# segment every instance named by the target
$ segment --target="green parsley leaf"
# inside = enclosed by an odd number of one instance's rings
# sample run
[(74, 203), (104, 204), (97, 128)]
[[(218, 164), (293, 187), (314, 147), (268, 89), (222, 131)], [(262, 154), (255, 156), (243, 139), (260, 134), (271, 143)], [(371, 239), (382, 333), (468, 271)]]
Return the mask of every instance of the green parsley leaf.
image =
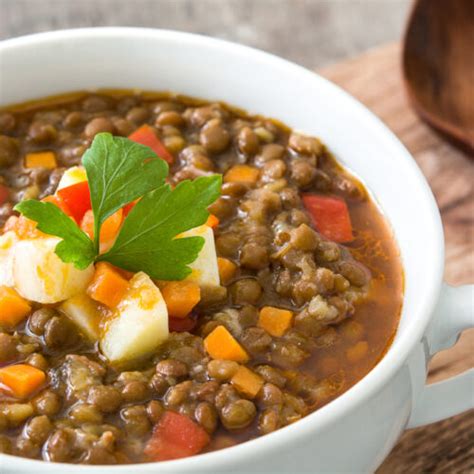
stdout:
[(76, 223), (54, 204), (35, 200), (26, 200), (17, 204), (14, 209), (33, 221), (37, 222), (37, 228), (44, 233), (62, 238), (63, 240), (59, 242), (55, 249), (55, 253), (66, 263), (72, 263), (79, 269), (85, 269), (93, 262), (96, 256), (96, 252), (93, 243), (85, 233), (78, 227)]
[(104, 221), (111, 215), (126, 204), (161, 186), (168, 172), (168, 166), (166, 162), (158, 157), (150, 148), (122, 137), (115, 137), (108, 133), (99, 133), (95, 137), (90, 148), (86, 152), (82, 158), (82, 162), (86, 170), (90, 190), (92, 207), (94, 215), (94, 241), (96, 250), (98, 253), (100, 229)]
[(181, 280), (192, 272), (188, 265), (196, 259), (204, 244), (204, 239), (200, 237), (174, 238), (179, 234), (205, 223), (209, 215), (207, 207), (219, 197), (222, 180), (220, 174), (207, 177), (201, 177), (193, 181), (182, 181), (172, 191), (169, 185), (165, 185), (145, 195), (134, 207), (125, 220), (113, 247), (106, 253), (100, 256), (98, 260), (105, 260), (119, 267), (132, 271), (143, 271), (153, 278), (163, 280)]

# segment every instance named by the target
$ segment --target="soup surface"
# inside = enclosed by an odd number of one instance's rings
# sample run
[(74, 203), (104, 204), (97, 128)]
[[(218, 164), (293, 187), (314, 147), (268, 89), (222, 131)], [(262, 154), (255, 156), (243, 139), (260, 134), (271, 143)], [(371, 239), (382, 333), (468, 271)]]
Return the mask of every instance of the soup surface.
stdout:
[[(0, 112), (0, 224), (3, 228), (0, 249), (0, 382), (0, 452), (55, 462), (102, 464), (145, 462), (178, 458), (231, 446), (277, 430), (315, 411), (351, 387), (376, 365), (394, 338), (402, 305), (403, 279), (398, 251), (388, 226), (363, 186), (339, 165), (319, 139), (301, 135), (274, 120), (252, 115), (224, 105), (164, 94), (113, 92), (79, 93), (9, 108)], [(56, 188), (70, 189), (87, 179), (80, 162), (95, 136), (105, 132), (148, 145), (170, 164), (169, 184), (216, 174), (223, 174), (222, 194), (209, 208), (212, 217), (192, 235), (206, 235), (206, 243), (194, 265), (193, 273), (182, 282), (152, 281), (143, 273), (127, 272), (103, 262), (78, 272), (77, 289), (51, 299), (31, 295), (30, 273), (37, 272), (37, 281), (51, 279), (59, 262), (35, 266), (37, 244), (48, 238), (12, 207), (28, 198), (66, 203), (70, 196)], [(164, 329), (150, 327), (132, 341), (139, 321), (113, 336), (111, 329), (125, 310), (123, 300), (133, 286), (143, 293), (160, 290), (166, 304)], [(101, 229), (100, 245), (109, 248), (133, 203), (116, 212)], [(85, 207), (77, 224), (91, 236), (91, 212)], [(144, 348), (148, 335), (163, 330), (164, 337), (147, 352)], [(13, 257), (13, 278), (3, 276)], [(33, 245), (33, 253), (18, 256), (28, 243)], [(109, 277), (115, 284), (100, 286)]]

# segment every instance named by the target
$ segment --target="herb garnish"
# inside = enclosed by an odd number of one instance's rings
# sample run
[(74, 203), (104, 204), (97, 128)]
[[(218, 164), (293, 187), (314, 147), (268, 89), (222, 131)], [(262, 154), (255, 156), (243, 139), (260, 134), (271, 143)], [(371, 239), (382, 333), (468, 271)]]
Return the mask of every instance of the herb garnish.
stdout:
[[(204, 244), (203, 237), (175, 238), (181, 233), (205, 223), (209, 215), (207, 208), (220, 196), (221, 176), (216, 175), (180, 182), (174, 190), (164, 181), (168, 172), (168, 165), (149, 148), (121, 137), (115, 137), (107, 133), (99, 133), (82, 159), (88, 177), (94, 221), (94, 242), (77, 226), (75, 222), (54, 204), (35, 200), (26, 200), (16, 205), (14, 209), (36, 222), (39, 231), (62, 238), (54, 251), (65, 262), (73, 263), (78, 269), (83, 269), (95, 261), (107, 261), (121, 268), (134, 272), (143, 271), (154, 279), (169, 280), (179, 280), (185, 278), (191, 271), (188, 265), (196, 259)], [(141, 197), (126, 218), (112, 248), (104, 254), (99, 254), (99, 241), (100, 229), (104, 221), (120, 208)]]

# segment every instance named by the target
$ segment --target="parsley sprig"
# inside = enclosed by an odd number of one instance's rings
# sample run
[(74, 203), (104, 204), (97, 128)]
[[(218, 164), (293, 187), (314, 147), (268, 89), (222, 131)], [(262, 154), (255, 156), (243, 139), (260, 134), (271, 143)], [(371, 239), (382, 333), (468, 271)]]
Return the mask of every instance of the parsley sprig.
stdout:
[[(72, 263), (81, 270), (95, 261), (106, 261), (132, 272), (143, 271), (155, 279), (166, 280), (181, 280), (191, 273), (189, 265), (195, 260), (204, 244), (203, 237), (176, 238), (179, 234), (205, 223), (209, 215), (207, 209), (220, 195), (221, 175), (214, 175), (181, 182), (173, 190), (165, 181), (168, 171), (168, 165), (149, 148), (121, 137), (115, 137), (107, 133), (100, 133), (95, 137), (91, 146), (84, 155), (82, 161), (87, 173), (94, 217), (94, 242), (79, 228), (76, 223), (54, 204), (35, 200), (25, 200), (14, 206), (16, 210), (37, 223), (37, 228), (44, 233), (62, 238), (54, 251), (65, 262)], [(141, 198), (126, 217), (112, 248), (102, 255), (99, 251), (99, 238), (101, 226), (107, 218), (119, 209), (138, 198)]]

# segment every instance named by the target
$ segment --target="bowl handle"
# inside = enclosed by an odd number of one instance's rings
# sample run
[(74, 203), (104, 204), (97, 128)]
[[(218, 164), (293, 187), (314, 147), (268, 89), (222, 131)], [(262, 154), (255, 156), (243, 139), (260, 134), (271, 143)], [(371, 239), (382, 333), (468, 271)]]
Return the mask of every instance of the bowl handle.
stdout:
[[(408, 425), (408, 429), (438, 421), (463, 412), (474, 407), (474, 369), (470, 369), (463, 373), (443, 381), (425, 386), (415, 404)], [(459, 287), (451, 287), (444, 284), (433, 321), (428, 330), (427, 339), (430, 357), (439, 351), (454, 345), (463, 330), (473, 327), (474, 323), (474, 285), (467, 285)]]

